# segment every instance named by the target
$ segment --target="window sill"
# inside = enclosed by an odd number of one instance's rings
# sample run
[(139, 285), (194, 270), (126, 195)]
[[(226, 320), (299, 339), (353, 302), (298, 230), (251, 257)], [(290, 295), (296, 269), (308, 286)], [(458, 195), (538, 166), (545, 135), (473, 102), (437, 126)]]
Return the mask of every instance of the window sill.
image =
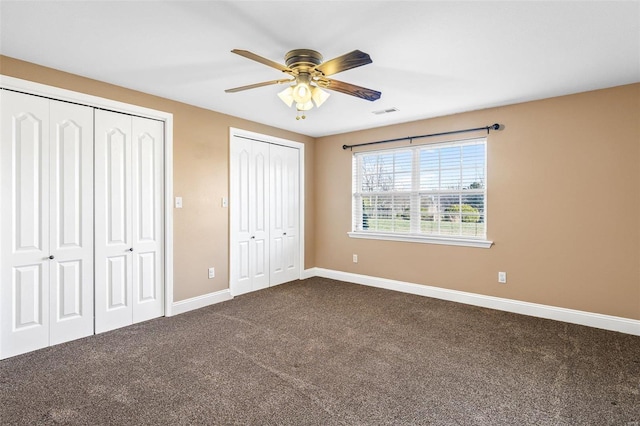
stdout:
[(477, 239), (459, 238), (451, 237), (424, 236), (395, 234), (368, 232), (347, 232), (350, 238), (368, 239), (394, 241), (447, 245), (472, 247), (489, 249), (493, 245), (493, 241)]

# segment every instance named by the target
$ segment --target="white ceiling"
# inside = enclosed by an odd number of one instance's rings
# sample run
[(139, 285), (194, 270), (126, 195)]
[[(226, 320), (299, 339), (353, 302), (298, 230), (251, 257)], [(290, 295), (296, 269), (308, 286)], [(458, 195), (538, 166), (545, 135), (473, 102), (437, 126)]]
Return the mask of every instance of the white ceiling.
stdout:
[[(1, 1), (0, 6), (0, 53), (9, 56), (315, 137), (472, 110), (626, 84), (640, 81), (640, 1), (507, 2), (299, 1), (232, 2), (228, 1), (111, 1)], [(337, 74), (334, 78), (383, 92), (380, 100), (371, 102), (335, 92), (321, 108), (308, 111), (306, 120), (295, 120), (296, 110), (287, 108), (275, 95), (283, 86), (270, 86), (237, 93), (224, 93), (227, 88), (282, 78), (281, 72), (229, 52), (233, 48), (246, 49), (282, 64), (286, 52), (297, 47), (319, 50), (327, 60), (358, 48), (370, 55), (374, 63)], [(399, 112), (375, 116), (372, 111), (396, 107)]]

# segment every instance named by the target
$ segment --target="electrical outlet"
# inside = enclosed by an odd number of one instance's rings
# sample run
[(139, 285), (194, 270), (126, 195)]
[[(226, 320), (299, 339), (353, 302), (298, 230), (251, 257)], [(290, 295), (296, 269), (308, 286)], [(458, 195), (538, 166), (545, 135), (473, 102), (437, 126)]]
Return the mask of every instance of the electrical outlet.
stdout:
[(215, 277), (215, 269), (214, 267), (210, 267), (209, 269), (208, 267), (208, 278), (211, 279)]
[(506, 283), (507, 281), (507, 273), (505, 272), (498, 272), (498, 282), (501, 283)]
[(358, 263), (358, 256), (357, 254), (353, 254), (353, 263)]

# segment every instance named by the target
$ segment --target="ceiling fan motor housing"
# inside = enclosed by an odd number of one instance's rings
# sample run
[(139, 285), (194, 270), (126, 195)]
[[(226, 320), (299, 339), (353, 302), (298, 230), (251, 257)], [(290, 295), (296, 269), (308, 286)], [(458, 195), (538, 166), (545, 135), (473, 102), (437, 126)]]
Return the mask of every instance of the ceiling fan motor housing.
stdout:
[(309, 70), (314, 68), (322, 63), (323, 57), (319, 52), (308, 49), (296, 49), (288, 52), (285, 56), (285, 61), (287, 66), (292, 69), (296, 69), (300, 72), (309, 72)]

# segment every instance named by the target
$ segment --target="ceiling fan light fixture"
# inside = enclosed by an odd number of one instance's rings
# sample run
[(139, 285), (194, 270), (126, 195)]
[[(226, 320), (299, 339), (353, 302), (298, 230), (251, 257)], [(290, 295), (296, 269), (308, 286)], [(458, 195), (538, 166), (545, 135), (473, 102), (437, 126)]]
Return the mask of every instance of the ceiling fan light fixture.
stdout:
[(310, 81), (310, 77), (308, 73), (301, 73), (296, 79), (296, 84), (293, 88), (293, 100), (297, 103), (305, 104), (311, 100), (312, 96)]
[(290, 86), (284, 90), (278, 93), (278, 97), (289, 107), (291, 107), (294, 101), (293, 94), (293, 88), (294, 87)]
[(310, 101), (309, 101), (305, 103), (296, 103), (296, 109), (299, 111), (307, 111), (313, 108), (313, 103)]
[(330, 95), (329, 93), (323, 90), (319, 87), (314, 87), (312, 90), (312, 97), (313, 101), (318, 108), (327, 100)]

